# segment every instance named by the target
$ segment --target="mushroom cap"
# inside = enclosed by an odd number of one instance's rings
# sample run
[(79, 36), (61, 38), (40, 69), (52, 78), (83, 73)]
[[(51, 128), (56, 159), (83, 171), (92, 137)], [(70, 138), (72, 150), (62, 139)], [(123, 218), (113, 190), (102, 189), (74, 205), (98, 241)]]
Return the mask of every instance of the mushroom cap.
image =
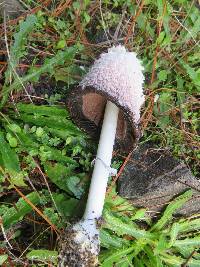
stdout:
[(115, 144), (115, 148), (118, 148), (123, 151), (126, 151), (131, 149), (141, 135), (139, 124), (140, 118), (140, 108), (144, 102), (143, 87), (142, 88), (144, 77), (142, 72), (143, 68), (140, 62), (137, 58), (135, 52), (127, 52), (124, 46), (119, 45), (115, 47), (110, 48), (107, 53), (102, 53), (99, 59), (95, 61), (89, 72), (85, 76), (76, 89), (71, 92), (67, 103), (72, 117), (81, 129), (82, 128), (93, 137), (99, 137), (101, 127), (107, 100), (112, 102), (119, 107), (120, 111), (119, 112)]

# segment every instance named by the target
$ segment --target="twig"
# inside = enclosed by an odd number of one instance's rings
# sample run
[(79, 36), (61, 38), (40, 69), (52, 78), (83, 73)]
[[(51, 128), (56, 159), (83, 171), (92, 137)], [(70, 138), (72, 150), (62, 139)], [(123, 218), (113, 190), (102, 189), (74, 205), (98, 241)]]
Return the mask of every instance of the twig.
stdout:
[(135, 22), (137, 18), (140, 14), (143, 8), (145, 0), (142, 0), (142, 1), (136, 14), (134, 15), (136, 16), (132, 16), (132, 21), (128, 29), (128, 32), (126, 37), (124, 41), (125, 46), (126, 45), (131, 34), (131, 32), (135, 23)]
[(187, 267), (187, 265), (190, 260), (193, 256), (195, 254), (196, 250), (193, 250), (192, 252), (186, 260), (185, 263), (182, 264), (181, 267)]

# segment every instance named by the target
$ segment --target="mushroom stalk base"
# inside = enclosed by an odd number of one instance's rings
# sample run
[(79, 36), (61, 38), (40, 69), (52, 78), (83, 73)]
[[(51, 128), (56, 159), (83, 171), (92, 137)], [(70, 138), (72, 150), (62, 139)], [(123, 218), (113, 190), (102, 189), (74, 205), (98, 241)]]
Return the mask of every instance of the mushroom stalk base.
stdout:
[(94, 168), (85, 212), (82, 220), (74, 225), (66, 229), (65, 235), (61, 237), (60, 244), (59, 267), (73, 267), (77, 266), (84, 267), (92, 267), (98, 265), (98, 256), (100, 248), (99, 239), (99, 230), (96, 223), (102, 214), (105, 197), (108, 178), (110, 175), (110, 167), (117, 125), (118, 115), (119, 110), (117, 106), (112, 103), (113, 102), (108, 101), (106, 106), (100, 139)]

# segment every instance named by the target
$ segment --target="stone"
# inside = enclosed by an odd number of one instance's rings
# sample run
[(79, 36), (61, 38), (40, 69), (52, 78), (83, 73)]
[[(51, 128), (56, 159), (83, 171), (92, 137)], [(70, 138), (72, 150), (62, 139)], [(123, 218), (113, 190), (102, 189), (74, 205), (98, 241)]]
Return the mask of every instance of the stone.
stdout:
[(0, 0), (0, 14), (3, 18), (4, 16), (4, 12), (5, 10), (5, 15), (10, 19), (14, 19), (21, 15), (25, 10), (21, 4), (16, 0)]
[(200, 182), (192, 174), (189, 168), (182, 162), (173, 157), (169, 150), (165, 148), (158, 148), (154, 145), (150, 144), (144, 144), (146, 145), (141, 145), (134, 151), (132, 156), (128, 163), (125, 167), (123, 172), (118, 181), (118, 191), (120, 195), (130, 200), (133, 205), (137, 207), (144, 207), (148, 209), (148, 213), (153, 216), (160, 212), (172, 199), (187, 190), (192, 189), (193, 193), (193, 197), (175, 214), (183, 216), (188, 216), (200, 211)]

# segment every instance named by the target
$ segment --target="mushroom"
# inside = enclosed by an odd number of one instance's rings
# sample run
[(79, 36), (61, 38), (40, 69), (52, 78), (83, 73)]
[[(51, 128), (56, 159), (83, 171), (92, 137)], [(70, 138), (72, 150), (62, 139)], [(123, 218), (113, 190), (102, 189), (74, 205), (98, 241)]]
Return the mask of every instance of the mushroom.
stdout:
[(100, 248), (99, 241), (99, 230), (97, 226), (97, 221), (101, 218), (107, 186), (108, 177), (113, 174), (113, 169), (110, 168), (112, 156), (113, 148), (116, 148), (124, 152), (132, 149), (140, 136), (139, 122), (140, 118), (140, 109), (144, 101), (143, 89), (142, 86), (144, 79), (142, 72), (143, 68), (135, 53), (131, 52), (127, 52), (124, 46), (119, 45), (115, 47), (110, 48), (107, 53), (103, 53), (98, 60), (95, 61), (89, 72), (83, 79), (75, 90), (70, 95), (68, 101), (68, 106), (72, 117), (79, 127), (85, 130), (93, 137), (99, 136), (100, 130), (101, 129), (100, 139), (89, 191), (85, 212), (82, 219), (77, 223), (67, 228), (65, 234), (61, 239), (60, 243), (59, 266), (83, 266), (81, 267), (95, 266), (98, 262), (98, 256)]

